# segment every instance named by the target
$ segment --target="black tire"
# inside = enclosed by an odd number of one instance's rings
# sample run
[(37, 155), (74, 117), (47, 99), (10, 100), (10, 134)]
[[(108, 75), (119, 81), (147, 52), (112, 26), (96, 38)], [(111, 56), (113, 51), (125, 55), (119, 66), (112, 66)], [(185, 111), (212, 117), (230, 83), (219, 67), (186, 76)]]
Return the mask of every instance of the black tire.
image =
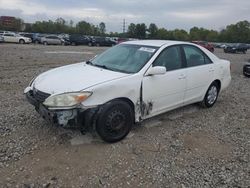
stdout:
[(96, 126), (96, 130), (99, 136), (106, 142), (112, 143), (117, 142), (121, 140), (127, 136), (131, 129), (134, 122), (134, 118), (133, 112), (130, 106), (125, 102), (119, 100), (115, 100), (115, 101), (107, 103), (100, 109), (99, 114), (101, 114), (97, 117)]
[(20, 39), (19, 42), (19, 44), (25, 44), (25, 41), (22, 39)]
[(246, 67), (244, 65), (243, 70), (243, 75), (248, 78), (250, 78), (250, 73), (247, 73)]
[(34, 41), (35, 44), (39, 44), (39, 41), (37, 40)]
[(48, 42), (44, 41), (43, 43), (44, 45), (48, 45)]
[(76, 46), (77, 45), (76, 42), (72, 42), (71, 45)]
[(95, 46), (100, 47), (100, 44), (98, 43), (95, 44), (97, 45)]
[(91, 47), (92, 45), (91, 41), (90, 43), (89, 41), (88, 46)]
[(213, 82), (209, 87), (203, 100), (201, 103), (202, 106), (206, 108), (211, 108), (216, 102), (218, 98), (219, 92), (219, 87), (217, 82)]

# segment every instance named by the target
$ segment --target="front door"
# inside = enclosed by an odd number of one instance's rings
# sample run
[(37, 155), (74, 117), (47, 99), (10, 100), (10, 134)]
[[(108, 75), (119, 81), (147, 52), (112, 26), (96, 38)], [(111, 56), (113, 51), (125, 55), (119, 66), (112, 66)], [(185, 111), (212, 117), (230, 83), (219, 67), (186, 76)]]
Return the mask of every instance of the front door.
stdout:
[(184, 68), (184, 64), (181, 55), (181, 50), (180, 46), (171, 46), (173, 47), (168, 47), (162, 51), (155, 61), (152, 66), (165, 66), (167, 70), (166, 74), (162, 75), (144, 76), (143, 80), (142, 89), (142, 95), (144, 106), (148, 107), (147, 108), (146, 112), (142, 113), (143, 115), (143, 119), (156, 115), (161, 113), (175, 108), (182, 105), (183, 103), (185, 87), (186, 87), (186, 69)]

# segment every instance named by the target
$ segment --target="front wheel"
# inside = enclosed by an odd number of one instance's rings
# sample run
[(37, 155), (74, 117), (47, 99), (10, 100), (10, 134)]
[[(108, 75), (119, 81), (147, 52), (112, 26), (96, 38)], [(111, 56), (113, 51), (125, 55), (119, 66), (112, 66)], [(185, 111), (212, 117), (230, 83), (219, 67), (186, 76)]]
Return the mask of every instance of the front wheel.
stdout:
[(44, 41), (43, 43), (44, 45), (48, 45), (48, 42)]
[(215, 82), (213, 83), (212, 83), (208, 89), (204, 98), (202, 102), (202, 106), (208, 108), (212, 107), (216, 102), (218, 98), (219, 92), (219, 87), (217, 83)]
[(101, 107), (100, 111), (99, 116), (97, 119), (96, 126), (96, 130), (99, 136), (105, 141), (111, 143), (117, 142), (121, 140), (127, 136), (131, 129), (134, 121), (133, 120), (133, 112), (131, 108), (126, 102), (120, 101), (116, 101), (110, 102)]

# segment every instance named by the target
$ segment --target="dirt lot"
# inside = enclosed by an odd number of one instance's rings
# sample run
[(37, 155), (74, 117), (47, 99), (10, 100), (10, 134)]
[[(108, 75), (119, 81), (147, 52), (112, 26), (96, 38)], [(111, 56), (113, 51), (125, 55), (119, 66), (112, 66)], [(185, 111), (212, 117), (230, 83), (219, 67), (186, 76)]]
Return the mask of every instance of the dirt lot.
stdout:
[(214, 52), (220, 57), (232, 61), (232, 82), (229, 88), (221, 94), (217, 104), (211, 109), (203, 109), (197, 105), (188, 106), (162, 115), (135, 126), (127, 139), (115, 144), (107, 144), (89, 135), (83, 135), (77, 130), (67, 130), (50, 125), (43, 120), (28, 103), (23, 95), (23, 91), (33, 77), (51, 68), (86, 60), (106, 49), (101, 48), (78, 46), (45, 46), (0, 44), (0, 187), (108, 187), (178, 187), (182, 188), (189, 187), (249, 187), (250, 181), (250, 80), (242, 76), (242, 66), (250, 57), (250, 51), (246, 54), (224, 54), (221, 49)]

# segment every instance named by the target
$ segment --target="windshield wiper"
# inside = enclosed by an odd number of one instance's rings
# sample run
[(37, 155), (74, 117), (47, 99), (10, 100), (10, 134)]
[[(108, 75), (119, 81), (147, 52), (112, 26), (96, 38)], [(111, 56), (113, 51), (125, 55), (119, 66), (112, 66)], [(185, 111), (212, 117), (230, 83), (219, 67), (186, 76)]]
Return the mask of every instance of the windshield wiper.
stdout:
[(103, 65), (93, 64), (94, 66), (106, 69), (110, 70), (109, 69), (107, 66)]
[(101, 65), (95, 64), (90, 61), (87, 61), (86, 64), (98, 67), (105, 69), (112, 70), (105, 65)]
[(89, 65), (93, 65), (93, 64), (90, 60), (85, 63)]

